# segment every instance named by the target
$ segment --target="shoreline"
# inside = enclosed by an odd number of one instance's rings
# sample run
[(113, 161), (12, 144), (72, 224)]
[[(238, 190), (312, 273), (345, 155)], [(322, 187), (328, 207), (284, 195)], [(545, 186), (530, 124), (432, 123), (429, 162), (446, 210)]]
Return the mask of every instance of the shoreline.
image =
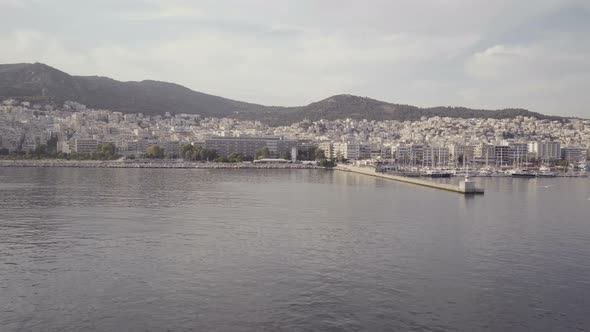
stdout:
[(154, 168), (177, 169), (325, 169), (327, 168), (309, 164), (291, 163), (271, 163), (265, 164), (261, 163), (257, 164), (251, 163), (225, 163), (203, 162), (177, 161), (168, 160), (164, 161), (149, 161), (145, 160), (135, 161), (119, 161), (71, 160), (0, 160), (0, 168), (41, 168), (45, 167), (82, 168)]
[[(167, 160), (108, 160), (104, 161), (98, 160), (64, 160), (52, 159), (30, 160), (14, 160), (0, 159), (0, 168), (132, 168), (161, 169), (314, 169), (341, 170), (350, 171), (350, 166), (342, 165), (332, 168), (328, 168), (310, 164), (294, 163), (254, 163), (250, 162), (234, 163), (201, 162), (195, 161)], [(512, 178), (508, 175), (505, 175), (493, 177), (474, 174), (469, 177), (474, 178)], [(570, 175), (562, 173), (553, 178), (584, 178), (588, 176)], [(400, 177), (400, 179), (424, 179), (424, 177)], [(390, 176), (399, 177), (391, 174), (384, 174)], [(364, 172), (355, 172), (358, 173), (366, 173)], [(412, 182), (410, 181), (401, 181), (404, 182)]]

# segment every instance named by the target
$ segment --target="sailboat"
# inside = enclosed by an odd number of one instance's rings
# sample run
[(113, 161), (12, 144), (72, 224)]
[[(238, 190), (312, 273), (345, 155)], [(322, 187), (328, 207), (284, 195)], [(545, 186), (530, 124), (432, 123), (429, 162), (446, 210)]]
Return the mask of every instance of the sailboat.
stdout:
[[(531, 172), (527, 169), (520, 168), (519, 165), (520, 160), (520, 156), (518, 156), (517, 159), (517, 168), (516, 168), (512, 170), (508, 171), (508, 174), (515, 178), (535, 178), (536, 174)], [(527, 157), (527, 164), (528, 162), (528, 155)]]

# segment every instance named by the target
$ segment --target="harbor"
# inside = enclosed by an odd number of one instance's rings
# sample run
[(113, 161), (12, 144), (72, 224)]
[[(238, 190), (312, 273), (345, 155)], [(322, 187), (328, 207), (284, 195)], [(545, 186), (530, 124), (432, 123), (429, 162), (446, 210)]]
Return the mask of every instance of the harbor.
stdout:
[(469, 195), (473, 195), (484, 194), (484, 189), (476, 187), (475, 183), (466, 176), (464, 181), (461, 181), (459, 185), (448, 184), (444, 183), (438, 183), (431, 181), (424, 180), (412, 177), (407, 177), (382, 173), (378, 172), (372, 167), (364, 166), (339, 165), (335, 168), (338, 170), (357, 173), (372, 176), (396, 181), (416, 185), (422, 186)]

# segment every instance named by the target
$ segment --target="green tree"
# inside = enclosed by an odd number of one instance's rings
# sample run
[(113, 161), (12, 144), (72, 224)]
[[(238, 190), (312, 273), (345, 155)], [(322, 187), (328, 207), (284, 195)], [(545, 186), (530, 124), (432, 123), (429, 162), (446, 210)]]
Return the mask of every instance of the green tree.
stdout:
[(115, 156), (115, 150), (116, 152), (115, 145), (112, 143), (102, 143), (97, 146), (98, 158), (101, 159), (113, 159)]
[(180, 157), (184, 159), (193, 160), (193, 152), (194, 148), (192, 145), (188, 144), (182, 144), (180, 148)]
[(236, 163), (244, 161), (243, 160), (243, 155), (241, 154), (236, 153), (232, 153), (227, 157), (227, 161), (232, 163)]
[(324, 150), (318, 148), (318, 149), (315, 150), (314, 159), (315, 160), (321, 160), (326, 159), (325, 153)]
[(153, 146), (148, 147), (146, 155), (149, 158), (156, 159), (160, 159), (164, 157), (164, 151), (160, 146), (156, 145), (151, 145)]
[(286, 151), (282, 151), (284, 152), (281, 152), (280, 157), (282, 159), (288, 160), (292, 159), (290, 157), (290, 153)]
[(208, 153), (207, 149), (200, 149), (199, 152), (199, 154), (197, 158), (199, 160), (205, 161), (208, 160)]
[(334, 161), (325, 159), (323, 159), (319, 161), (318, 165), (322, 167), (331, 168), (335, 167), (336, 165)]
[(270, 154), (268, 147), (261, 147), (255, 151), (255, 158), (257, 159), (261, 159), (268, 158)]
[(33, 154), (36, 158), (40, 159), (43, 158), (47, 156), (47, 146), (43, 144), (42, 144), (38, 146), (37, 146), (34, 151)]
[(220, 163), (228, 163), (229, 161), (229, 159), (225, 157), (218, 157), (213, 160), (213, 162)]
[(298, 149), (297, 159), (300, 160), (305, 160), (307, 161), (312, 160), (316, 160), (315, 153), (316, 155), (317, 147), (313, 146), (307, 146), (309, 147), (304, 147), (300, 149)]
[(48, 139), (46, 144), (47, 146), (47, 154), (50, 156), (56, 156), (57, 154), (57, 150), (58, 136), (53, 134), (52, 134), (49, 140)]
[(201, 157), (202, 147), (199, 145), (194, 145), (192, 151), (190, 155), (190, 159), (193, 160), (202, 160)]
[(218, 157), (217, 151), (214, 149), (206, 149), (207, 151), (208, 157), (209, 159), (213, 159)]

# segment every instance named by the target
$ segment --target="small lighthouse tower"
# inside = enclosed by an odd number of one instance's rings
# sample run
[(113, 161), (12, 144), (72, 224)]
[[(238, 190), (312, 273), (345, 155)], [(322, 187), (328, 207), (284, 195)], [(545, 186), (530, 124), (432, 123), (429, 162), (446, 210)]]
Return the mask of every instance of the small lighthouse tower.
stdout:
[(469, 166), (467, 165), (465, 177), (464, 181), (460, 181), (459, 187), (460, 191), (464, 193), (472, 193), (476, 192), (475, 182), (470, 179), (469, 174)]

